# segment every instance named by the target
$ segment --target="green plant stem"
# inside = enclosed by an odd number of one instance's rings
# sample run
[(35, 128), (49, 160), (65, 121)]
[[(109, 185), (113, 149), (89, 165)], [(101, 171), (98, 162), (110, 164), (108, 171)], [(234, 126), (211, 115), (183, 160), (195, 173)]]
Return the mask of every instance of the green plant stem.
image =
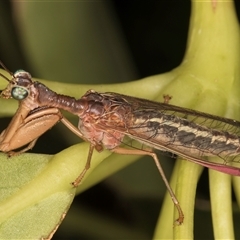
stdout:
[[(173, 70), (175, 77), (169, 85), (163, 90), (174, 97), (171, 103), (177, 102), (178, 105), (195, 109), (216, 115), (239, 119), (239, 99), (239, 91), (235, 90), (240, 88), (240, 80), (239, 27), (234, 9), (234, 5), (232, 1), (202, 1), (192, 0), (192, 8), (186, 53), (181, 65)], [(194, 205), (192, 201), (188, 199), (194, 198), (194, 193), (199, 175), (201, 171), (201, 167), (193, 165), (190, 167), (188, 162), (183, 161), (179, 170), (173, 178), (174, 179), (178, 178), (175, 191), (185, 215), (183, 226), (174, 227), (174, 239), (193, 239), (193, 219)], [(231, 187), (229, 183), (229, 176), (225, 176), (224, 181), (219, 181), (222, 174), (217, 177), (219, 173), (211, 171), (210, 180), (212, 203), (213, 210), (212, 215), (213, 220), (215, 237), (223, 236), (228, 239), (233, 237), (233, 224), (231, 220), (231, 216), (230, 197)], [(160, 214), (159, 224), (156, 228), (155, 239), (162, 239), (163, 235), (160, 234), (162, 230), (161, 223), (165, 221), (166, 215)], [(226, 216), (219, 219), (219, 213), (223, 213), (221, 205), (225, 203), (226, 200)], [(217, 191), (222, 183), (224, 185), (223, 189), (226, 190), (226, 194), (222, 191)], [(228, 229), (223, 228), (223, 221), (225, 222)], [(222, 204), (214, 204), (219, 200)], [(169, 208), (169, 214), (171, 214), (171, 209)]]
[(215, 239), (234, 239), (234, 229), (233, 224), (232, 207), (232, 203), (231, 180), (231, 176), (211, 170), (209, 171), (210, 185), (210, 194), (212, 214), (213, 227)]

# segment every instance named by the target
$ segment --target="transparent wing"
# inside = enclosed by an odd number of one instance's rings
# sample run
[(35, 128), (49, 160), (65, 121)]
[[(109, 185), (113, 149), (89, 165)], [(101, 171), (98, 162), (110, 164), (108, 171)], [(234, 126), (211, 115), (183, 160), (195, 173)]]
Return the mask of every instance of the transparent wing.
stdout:
[[(220, 117), (196, 111), (175, 106), (169, 104), (159, 103), (143, 99), (136, 98), (115, 93), (105, 93), (101, 95), (106, 103), (107, 102), (112, 106), (111, 111), (106, 111), (104, 115), (105, 117), (103, 121), (100, 120), (96, 125), (101, 130), (113, 135), (117, 131), (123, 133), (131, 138), (154, 148), (171, 152), (186, 158), (198, 161), (211, 161), (206, 157), (213, 156), (220, 157), (223, 161), (223, 165), (233, 162), (240, 162), (239, 150), (240, 142), (240, 122), (230, 119)], [(106, 121), (106, 115), (108, 115), (110, 120), (113, 113), (118, 113), (124, 124), (118, 124), (114, 121)]]

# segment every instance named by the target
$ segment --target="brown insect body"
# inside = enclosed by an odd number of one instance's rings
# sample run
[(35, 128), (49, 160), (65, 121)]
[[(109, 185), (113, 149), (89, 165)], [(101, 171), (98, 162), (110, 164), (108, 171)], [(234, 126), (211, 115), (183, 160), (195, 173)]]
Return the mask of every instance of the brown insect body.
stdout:
[[(238, 155), (240, 143), (239, 131), (240, 123), (234, 120), (223, 118), (186, 109), (184, 118), (175, 115), (183, 110), (182, 109), (168, 104), (161, 103), (157, 103), (143, 99), (134, 98), (115, 93), (98, 93), (92, 90), (86, 93), (78, 102), (82, 104), (81, 100), (86, 101), (84, 105), (89, 107), (82, 108), (79, 115), (79, 129), (90, 142), (94, 139), (98, 144), (102, 143), (107, 149), (112, 149), (121, 143), (125, 135), (144, 143), (149, 146), (155, 148), (165, 151), (170, 151), (184, 157), (201, 158), (206, 162), (206, 156), (218, 156), (224, 160), (224, 164), (231, 161), (239, 161)], [(199, 123), (203, 123), (203, 118), (208, 119), (207, 125), (211, 121), (211, 127), (205, 126)], [(93, 129), (95, 133), (99, 132), (101, 136), (94, 136)], [(227, 129), (232, 131), (226, 131), (221, 129), (221, 125)], [(107, 137), (112, 140), (105, 141)], [(192, 120), (188, 121), (189, 116)], [(86, 136), (91, 135), (91, 137)]]
[[(0, 96), (7, 99), (14, 98), (19, 101), (19, 106), (9, 125), (0, 135), (0, 151), (8, 153), (8, 155), (25, 152), (33, 147), (39, 137), (53, 126), (60, 121), (71, 131), (84, 140), (90, 142), (90, 147), (88, 156), (85, 167), (79, 176), (72, 184), (78, 186), (90, 166), (92, 154), (95, 147), (99, 152), (105, 147), (113, 152), (121, 154), (144, 155), (148, 155), (152, 157), (178, 211), (179, 217), (176, 222), (179, 224), (183, 223), (184, 216), (178, 201), (167, 180), (156, 154), (151, 149), (145, 150), (135, 148), (130, 149), (119, 146), (123, 142), (125, 136), (138, 141), (153, 148), (174, 153), (203, 166), (222, 172), (240, 176), (240, 168), (226, 165), (230, 162), (240, 162), (239, 152), (240, 140), (240, 122), (231, 119), (223, 118), (200, 112), (175, 106), (165, 103), (159, 103), (147, 100), (123, 95), (116, 93), (98, 93), (92, 90), (88, 91), (84, 96), (78, 99), (68, 96), (58, 94), (37, 81), (32, 81), (30, 74), (22, 70), (13, 73), (10, 81), (4, 75), (0, 75), (9, 82), (7, 87), (1, 92)], [(65, 110), (79, 117), (78, 129), (70, 123), (61, 113), (60, 109)], [(223, 160), (222, 164), (213, 162), (207, 156), (218, 156)], [(28, 145), (17, 152), (11, 151)]]

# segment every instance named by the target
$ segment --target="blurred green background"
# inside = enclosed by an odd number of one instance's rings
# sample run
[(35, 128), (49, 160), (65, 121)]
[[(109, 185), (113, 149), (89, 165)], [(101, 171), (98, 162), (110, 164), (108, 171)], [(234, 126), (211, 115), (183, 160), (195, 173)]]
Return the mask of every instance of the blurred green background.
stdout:
[[(180, 64), (185, 51), (190, 13), (190, 1), (170, 1), (166, 0), (156, 1), (77, 1), (73, 2), (45, 1), (24, 2), (20, 1), (0, 1), (0, 60), (13, 72), (19, 69), (23, 69), (31, 73), (33, 77), (60, 82), (90, 84), (98, 84), (126, 82), (169, 71)], [(151, 239), (160, 208), (162, 199), (166, 189), (160, 177), (152, 160), (148, 158), (141, 160), (80, 195), (75, 199), (66, 218), (54, 236), (54, 239), (113, 239), (115, 235), (120, 239)], [(208, 192), (207, 174), (206, 170), (201, 178), (198, 188), (196, 203), (195, 224), (195, 239), (212, 238), (210, 207)], [(77, 138), (69, 134), (67, 130), (59, 124), (40, 138), (32, 152), (54, 154), (75, 143), (80, 142)], [(174, 160), (162, 161), (163, 166), (169, 178)], [(1, 119), (1, 131), (9, 124), (10, 118)], [(239, 15), (240, 5), (236, 0), (236, 8)], [(77, 125), (77, 119), (73, 117), (72, 121)]]

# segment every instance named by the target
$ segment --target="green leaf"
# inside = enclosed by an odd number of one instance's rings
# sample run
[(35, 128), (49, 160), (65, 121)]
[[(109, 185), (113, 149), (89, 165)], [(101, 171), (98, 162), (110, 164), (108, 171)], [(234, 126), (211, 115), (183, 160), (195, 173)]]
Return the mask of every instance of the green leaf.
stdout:
[[(75, 195), (76, 189), (71, 184), (78, 176), (85, 166), (88, 153), (89, 143), (82, 143), (71, 147), (54, 156), (39, 154), (30, 154), (26, 153), (21, 155), (9, 158), (4, 154), (0, 154), (1, 165), (0, 170), (1, 179), (0, 206), (1, 215), (0, 218), (0, 238), (5, 239), (18, 236), (18, 238), (35, 238), (46, 237), (50, 235), (52, 231), (55, 231), (64, 217)], [(117, 157), (106, 159), (111, 153), (112, 152), (106, 151), (99, 153), (95, 151), (92, 158), (91, 167), (79, 188), (79, 193), (93, 185), (137, 159), (137, 157), (128, 157), (123, 161), (119, 161), (119, 155)], [(96, 168), (105, 158), (105, 162)]]

